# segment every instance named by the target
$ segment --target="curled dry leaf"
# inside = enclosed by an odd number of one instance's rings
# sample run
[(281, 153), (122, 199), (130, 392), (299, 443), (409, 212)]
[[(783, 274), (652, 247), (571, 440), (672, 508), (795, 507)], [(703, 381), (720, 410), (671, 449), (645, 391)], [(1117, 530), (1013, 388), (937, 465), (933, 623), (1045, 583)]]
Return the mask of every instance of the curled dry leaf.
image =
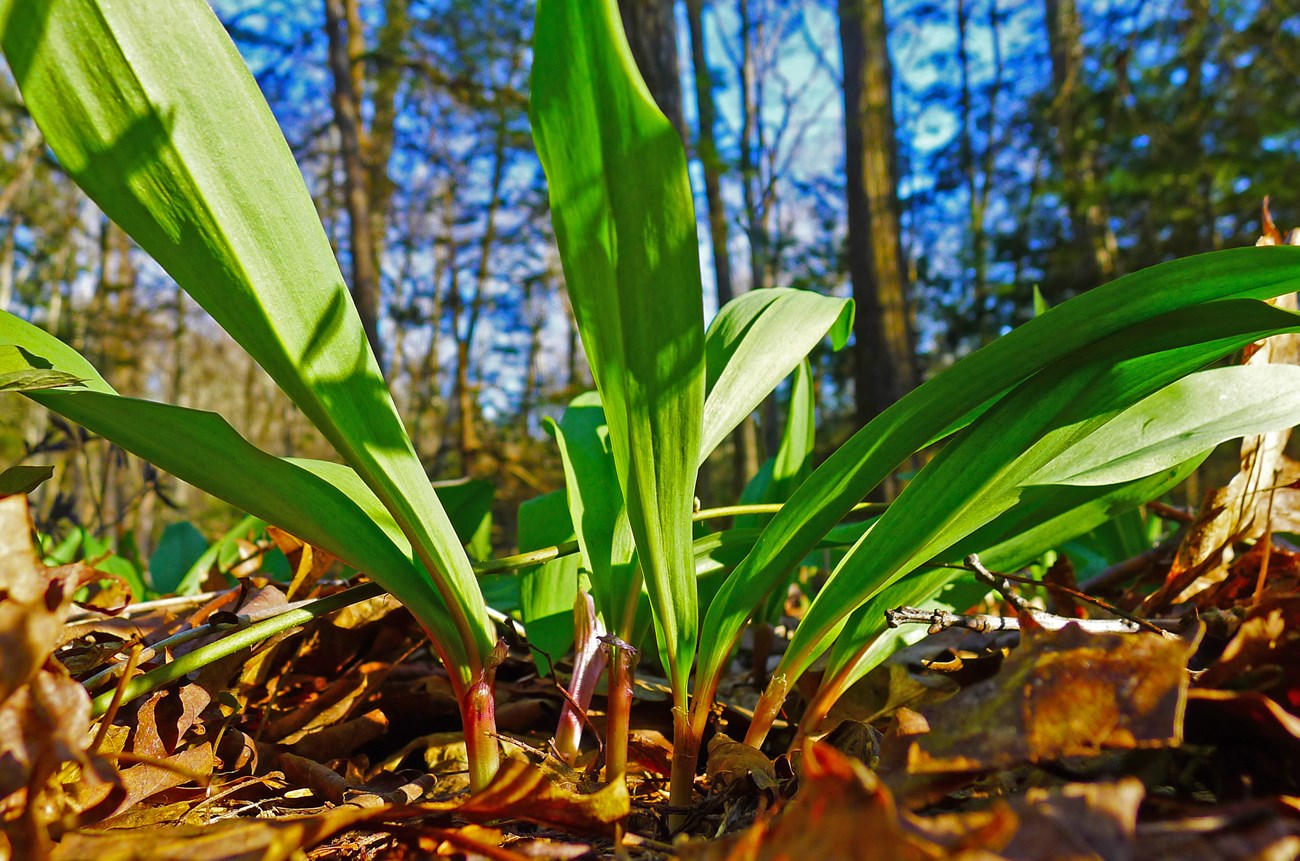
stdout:
[(1293, 711), (1300, 711), (1300, 596), (1292, 595), (1285, 597), (1274, 597), (1249, 607), (1241, 624), (1218, 658), (1198, 677), (1198, 686), (1205, 688), (1230, 687), (1237, 689), (1250, 687), (1267, 694)]
[(749, 777), (760, 791), (776, 790), (779, 786), (771, 760), (756, 748), (736, 741), (722, 733), (717, 733), (708, 743), (707, 777), (717, 789)]
[(116, 773), (106, 760), (86, 750), (91, 708), (89, 696), (49, 655), (58, 642), (78, 576), (76, 568), (47, 569), (41, 564), (32, 544), (25, 497), (11, 496), (0, 500), (0, 656), (0, 810), (0, 855), (36, 859), (47, 856), (51, 838), (70, 825), (93, 820), (112, 810), (122, 796)]
[(946, 701), (922, 710), (928, 731), (906, 735), (893, 731), (884, 738), (881, 771), (901, 793), (925, 783), (910, 777), (991, 771), (1026, 762), (1048, 761), (1073, 756), (1094, 754), (1104, 748), (1129, 748), (1174, 745), (1180, 740), (1188, 683), (1187, 663), (1196, 643), (1152, 634), (1088, 634), (1072, 624), (1055, 633), (1032, 626), (1025, 628), (1020, 647), (1013, 650), (996, 676), (968, 687)]

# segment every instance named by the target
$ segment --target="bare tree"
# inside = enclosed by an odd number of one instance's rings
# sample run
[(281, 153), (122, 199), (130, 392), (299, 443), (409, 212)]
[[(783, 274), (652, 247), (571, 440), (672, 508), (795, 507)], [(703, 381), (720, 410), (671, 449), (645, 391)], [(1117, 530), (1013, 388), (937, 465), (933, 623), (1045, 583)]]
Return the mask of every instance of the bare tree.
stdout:
[(864, 424), (915, 385), (913, 332), (906, 297), (905, 271), (902, 259), (896, 177), (896, 147), (892, 101), (892, 70), (887, 48), (887, 30), (883, 0), (839, 0), (839, 17), (844, 76), (843, 82), (848, 224), (848, 264), (857, 306), (855, 368), (857, 417)]

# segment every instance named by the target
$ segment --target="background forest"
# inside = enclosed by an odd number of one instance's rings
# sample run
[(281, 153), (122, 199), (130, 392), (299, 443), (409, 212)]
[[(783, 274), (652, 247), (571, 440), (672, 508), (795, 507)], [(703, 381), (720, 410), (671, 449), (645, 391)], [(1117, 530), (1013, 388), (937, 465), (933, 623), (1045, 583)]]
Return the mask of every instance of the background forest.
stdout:
[[(1279, 225), (1300, 223), (1300, 7), (1289, 0), (790, 0), (621, 0), (625, 26), (652, 94), (688, 143), (709, 309), (748, 289), (785, 285), (856, 298), (858, 310), (853, 348), (817, 359), (819, 445), (832, 446), (925, 377), (1033, 315), (1035, 287), (1051, 303), (1161, 260), (1255, 242), (1266, 194)], [(494, 544), (513, 548), (517, 503), (563, 484), (555, 447), (540, 425), (591, 384), (564, 291), (527, 115), (531, 4), (496, 0), (219, 0), (214, 5), (256, 75), (298, 159), (405, 419), (432, 478), (484, 478), (496, 485)], [(224, 413), (251, 442), (273, 452), (319, 457), (328, 449), (268, 378), (60, 172), (6, 77), (0, 114), (0, 307), (44, 327), (85, 354), (117, 390)], [(0, 405), (0, 467), (37, 456), (60, 467), (35, 497), (44, 525), (68, 518), (119, 539), (130, 533), (145, 556), (165, 522), (192, 518), (210, 535), (234, 521), (230, 510), (11, 394)], [(777, 444), (783, 411), (770, 402), (715, 455), (698, 492), (706, 505), (727, 503)]]

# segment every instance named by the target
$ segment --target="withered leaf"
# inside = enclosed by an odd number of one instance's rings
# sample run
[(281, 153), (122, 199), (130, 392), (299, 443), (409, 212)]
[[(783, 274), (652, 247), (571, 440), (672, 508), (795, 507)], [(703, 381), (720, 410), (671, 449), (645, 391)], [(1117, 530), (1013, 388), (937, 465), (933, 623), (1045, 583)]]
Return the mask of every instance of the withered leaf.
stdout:
[(1025, 628), (1020, 646), (1014, 649), (995, 676), (966, 688), (948, 700), (921, 710), (929, 731), (904, 736), (891, 732), (883, 743), (882, 773), (938, 774), (995, 770), (1019, 764), (1093, 754), (1104, 748), (1128, 748), (1173, 745), (1180, 740), (1188, 683), (1187, 662), (1196, 644), (1153, 634), (1091, 634), (1072, 624), (1055, 633), (1032, 626)]
[(716, 841), (687, 843), (679, 854), (684, 861), (777, 861), (790, 858), (835, 859), (842, 861), (911, 861), (955, 857), (967, 849), (995, 850), (1009, 841), (1018, 823), (1015, 814), (1004, 804), (962, 819), (958, 828), (954, 819), (932, 832), (927, 822), (898, 809), (888, 788), (863, 765), (821, 742), (805, 748), (799, 793), (776, 817), (761, 820), (742, 833)]
[(26, 497), (10, 496), (0, 499), (0, 656), (0, 704), (34, 677), (58, 642), (69, 607), (71, 596), (77, 585), (74, 566), (50, 569), (42, 565), (33, 547)]
[(758, 749), (733, 740), (724, 733), (717, 733), (708, 743), (707, 776), (716, 787), (721, 787), (749, 777), (760, 791), (775, 790), (779, 786), (771, 760)]

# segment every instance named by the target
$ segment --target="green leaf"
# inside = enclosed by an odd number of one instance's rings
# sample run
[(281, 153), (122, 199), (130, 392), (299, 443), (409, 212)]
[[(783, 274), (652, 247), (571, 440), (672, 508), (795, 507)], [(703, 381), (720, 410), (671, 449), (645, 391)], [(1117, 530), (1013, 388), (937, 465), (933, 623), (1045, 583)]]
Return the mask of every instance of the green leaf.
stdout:
[(433, 578), (410, 576), (390, 589), (413, 609), (428, 603), (414, 593), (436, 587), (474, 670), (496, 642), (469, 562), (413, 450), (370, 349), (327, 238), (294, 159), (256, 83), (211, 8), (202, 0), (118, 3), (105, 0), (8, 0), (0, 5), (0, 41), (28, 109), (65, 170), (109, 216), (139, 243), (278, 383), (391, 512)]
[(1021, 497), (1025, 481), (1041, 467), (1137, 401), (1223, 355), (1261, 338), (1300, 328), (1300, 316), (1254, 300), (1230, 300), (1168, 313), (1147, 326), (1136, 326), (1099, 341), (1077, 355), (1065, 357), (1016, 388), (952, 441), (918, 474), (872, 529), (845, 557), (815, 599), (794, 635), (776, 676), (791, 684), (830, 643), (850, 613), (882, 590), (1013, 507)]
[(24, 495), (30, 493), (54, 475), (54, 469), (53, 465), (17, 465), (0, 472), (0, 497), (15, 495)]
[(768, 288), (747, 292), (727, 303), (711, 323), (706, 336), (707, 397), (704, 410), (701, 464), (733, 429), (760, 404), (767, 395), (808, 356), (812, 349), (829, 334), (833, 350), (840, 350), (851, 335), (854, 309), (852, 300), (829, 297), (811, 291), (783, 288)]
[(73, 386), (81, 383), (82, 379), (70, 374), (43, 367), (41, 362), (14, 345), (0, 345), (0, 392), (5, 391), (25, 392)]
[(374, 493), (349, 466), (321, 461), (280, 459), (264, 452), (244, 440), (224, 419), (213, 413), (123, 397), (115, 393), (82, 356), (44, 331), (0, 311), (0, 343), (15, 343), (59, 369), (84, 377), (86, 388), (26, 393), (28, 397), (158, 466), (163, 470), (330, 553), (369, 576), (401, 600), (430, 632), (452, 672), (462, 673), (465, 683), (472, 680), (456, 627), (438, 592), (420, 584), (429, 582), (422, 566), (414, 559), (409, 541)]
[(696, 644), (697, 602), (691, 554), (691, 515), (704, 397), (704, 332), (697, 231), (683, 148), (676, 129), (659, 111), (636, 70), (614, 0), (543, 0), (538, 4), (530, 110), (536, 144), (548, 181), (553, 222), (572, 306), (608, 421), (611, 447), (659, 632), (660, 650), (679, 705), (684, 704)]
[(581, 550), (582, 564), (590, 573), (593, 598), (607, 629), (629, 640), (641, 586), (630, 524), (619, 483), (604, 413), (598, 393), (588, 392), (571, 401), (558, 424), (548, 418), (543, 425), (556, 438), (564, 470), (568, 508)]
[(1300, 365), (1264, 364), (1211, 369), (1185, 378), (1148, 397), (1122, 413), (1031, 476), (1027, 484), (1096, 485), (1113, 484), (1156, 472), (1228, 440), (1286, 429), (1300, 423)]
[(1014, 386), (1054, 362), (1112, 334), (1150, 321), (1174, 309), (1219, 304), (1231, 299), (1268, 298), (1300, 289), (1300, 248), (1276, 247), (1224, 251), (1167, 263), (1119, 279), (1056, 306), (971, 355), (913, 391), (871, 421), (822, 463), (766, 528), (764, 538), (732, 574), (710, 607), (703, 628), (699, 677), (707, 684), (717, 679), (753, 606), (753, 595), (764, 594), (803, 558), (817, 541), (887, 475), (914, 452), (970, 423)]
[(479, 479), (466, 479), (453, 482), (434, 484), (435, 493), (447, 514), (459, 541), (471, 548), (471, 557), (480, 561), (490, 555), (491, 508), (495, 495), (495, 486), (490, 482)]
[[(579, 555), (571, 554), (519, 572), (519, 592), (522, 618), (530, 646), (534, 647), (534, 659), (540, 675), (548, 675), (552, 661), (562, 658), (572, 647), (574, 640), (574, 602), (579, 589)], [(526, 501), (520, 505), (518, 520), (519, 549), (521, 553), (574, 540), (574, 531), (564, 491), (555, 491)]]
[[(784, 503), (810, 472), (811, 457), (815, 441), (815, 407), (813, 393), (811, 365), (803, 359), (796, 367), (792, 383), (785, 425), (776, 455), (763, 465), (759, 473), (746, 487), (740, 500), (741, 504), (760, 503)], [(738, 528), (756, 528), (764, 525), (771, 519), (771, 515), (743, 515), (736, 518), (734, 526)]]
[[(1014, 571), (1074, 538), (1095, 529), (1178, 486), (1199, 467), (1208, 453), (1203, 453), (1177, 466), (1154, 475), (1111, 486), (1048, 488), (1027, 488), (1017, 505), (960, 543), (947, 554), (954, 560), (976, 551), (985, 565), (995, 571)], [(923, 568), (886, 587), (857, 610), (835, 643), (829, 657), (825, 678), (839, 677), (839, 683), (845, 690), (899, 648), (922, 638), (927, 632), (923, 626), (910, 625), (888, 630), (884, 611), (904, 606), (964, 612), (988, 590), (986, 585), (972, 580), (970, 574), (950, 569)]]
[(174, 594), (190, 569), (206, 554), (209, 544), (204, 535), (190, 522), (183, 521), (167, 525), (150, 559), (148, 569), (150, 583), (154, 590), (162, 594)]

